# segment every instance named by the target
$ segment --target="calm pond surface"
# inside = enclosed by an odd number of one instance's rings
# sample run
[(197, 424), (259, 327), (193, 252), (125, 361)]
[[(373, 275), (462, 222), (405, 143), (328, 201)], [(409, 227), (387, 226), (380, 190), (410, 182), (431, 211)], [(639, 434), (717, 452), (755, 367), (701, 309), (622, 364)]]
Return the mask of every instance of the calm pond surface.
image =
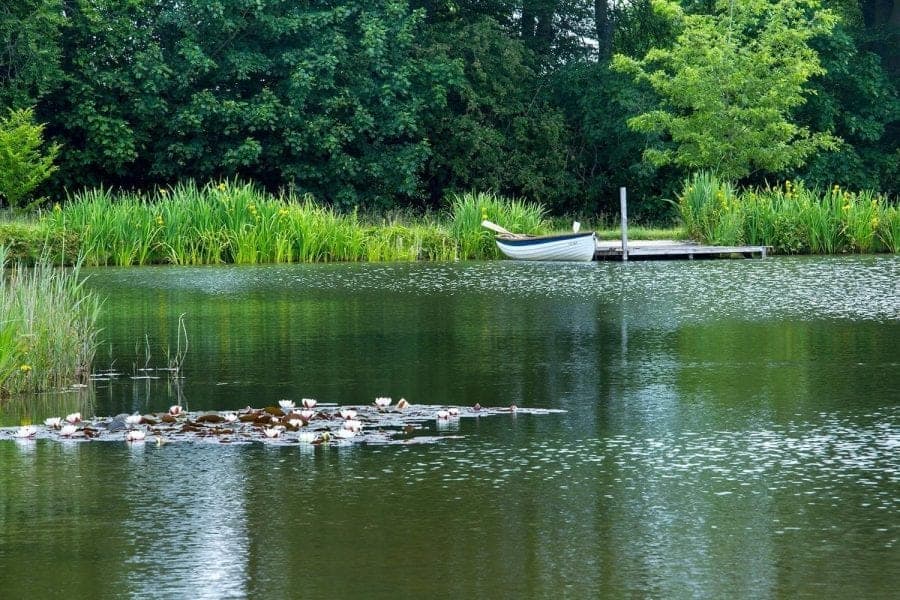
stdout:
[[(426, 445), (336, 447), (88, 442), (0, 440), (0, 597), (286, 598), (317, 597), (595, 598), (879, 598), (896, 597), (900, 559), (900, 258), (882, 256), (716, 261), (570, 264), (481, 263), (104, 269), (92, 271), (89, 285), (107, 297), (97, 369), (117, 368), (123, 375), (77, 393), (31, 399), (31, 407), (5, 406), (0, 425), (10, 426), (78, 410), (97, 415), (164, 410), (178, 400), (192, 411), (269, 406), (284, 398), (363, 405), (382, 395), (422, 404), (563, 408), (566, 413), (463, 419), (448, 430), (429, 429), (449, 439)], [(130, 378), (166, 364), (166, 346), (175, 347), (181, 313), (190, 337), (182, 381)]]

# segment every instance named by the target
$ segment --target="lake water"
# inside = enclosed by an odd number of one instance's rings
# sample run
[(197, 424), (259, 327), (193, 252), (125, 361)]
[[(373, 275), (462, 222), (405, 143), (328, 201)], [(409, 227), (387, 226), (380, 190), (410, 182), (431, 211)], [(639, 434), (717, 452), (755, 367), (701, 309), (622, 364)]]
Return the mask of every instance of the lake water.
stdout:
[[(0, 596), (204, 598), (380, 597), (537, 598), (557, 597), (772, 598), (896, 598), (900, 563), (900, 258), (881, 256), (717, 261), (567, 264), (482, 263), (102, 269), (90, 272), (89, 285), (106, 297), (96, 368), (122, 372), (114, 381), (96, 381), (91, 389), (5, 406), (0, 426), (81, 410), (97, 415), (160, 411), (179, 401), (192, 411), (238, 409), (305, 397), (343, 404), (370, 404), (376, 396), (404, 397), (418, 404), (506, 406), (564, 409), (566, 413), (503, 415), (460, 420), (447, 429), (430, 422), (426, 432), (448, 438), (435, 444), (325, 447), (193, 443), (151, 444), (0, 440)], [(178, 317), (183, 314), (189, 342), (180, 382), (144, 368), (163, 367), (176, 348)]]

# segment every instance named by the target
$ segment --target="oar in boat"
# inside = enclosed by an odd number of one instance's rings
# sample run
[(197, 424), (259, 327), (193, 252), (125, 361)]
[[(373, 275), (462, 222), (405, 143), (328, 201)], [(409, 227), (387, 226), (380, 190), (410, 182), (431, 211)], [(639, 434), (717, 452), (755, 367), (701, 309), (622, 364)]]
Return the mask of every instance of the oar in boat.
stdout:
[(513, 233), (498, 225), (486, 219), (480, 224), (484, 227), (502, 235), (507, 236), (514, 238), (524, 238), (529, 236)]

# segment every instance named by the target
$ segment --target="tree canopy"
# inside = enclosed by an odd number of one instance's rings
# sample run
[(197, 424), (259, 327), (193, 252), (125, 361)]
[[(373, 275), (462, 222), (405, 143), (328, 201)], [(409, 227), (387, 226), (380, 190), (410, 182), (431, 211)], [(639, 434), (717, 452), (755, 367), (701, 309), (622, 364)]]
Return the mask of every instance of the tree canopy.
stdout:
[(676, 164), (685, 168), (712, 170), (729, 180), (744, 179), (758, 170), (778, 174), (789, 168), (802, 166), (807, 158), (819, 149), (835, 149), (837, 140), (827, 133), (814, 133), (793, 121), (791, 111), (805, 102), (809, 78), (826, 73), (809, 41), (815, 36), (829, 34), (836, 20), (829, 11), (819, 10), (815, 0), (743, 0), (718, 4), (715, 14), (688, 15), (677, 5), (666, 0), (658, 0), (657, 9), (672, 15), (682, 28), (671, 48), (652, 48), (640, 61), (618, 54), (612, 63), (615, 69), (633, 74), (638, 81), (648, 83), (662, 100), (657, 107), (627, 121), (637, 131), (665, 134), (671, 142), (647, 149), (643, 155), (654, 165)]
[(727, 177), (787, 176), (899, 192), (898, 0), (746, 0), (720, 4), (682, 0), (613, 3), (606, 0), (385, 0), (285, 2), (281, 0), (20, 0), (0, 3), (0, 110), (33, 108), (36, 122), (46, 123), (43, 137), (60, 148), (49, 190), (98, 185), (147, 188), (189, 179), (245, 178), (272, 189), (290, 187), (341, 207), (443, 207), (448, 193), (476, 188), (541, 201), (556, 211), (604, 212), (615, 205), (619, 185), (633, 188), (637, 211), (660, 217), (668, 204), (657, 201), (695, 167), (715, 166)]

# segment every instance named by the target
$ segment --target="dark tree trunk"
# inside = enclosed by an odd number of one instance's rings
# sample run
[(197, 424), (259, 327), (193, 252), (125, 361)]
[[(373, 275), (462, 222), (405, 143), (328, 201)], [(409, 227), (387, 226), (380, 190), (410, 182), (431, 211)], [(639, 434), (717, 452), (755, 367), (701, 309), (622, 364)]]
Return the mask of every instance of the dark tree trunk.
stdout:
[(609, 7), (608, 0), (594, 0), (595, 29), (598, 45), (598, 57), (601, 61), (610, 57), (612, 48), (612, 26)]
[(540, 55), (545, 56), (551, 51), (556, 32), (554, 21), (559, 0), (528, 0), (523, 3), (521, 22), (521, 36), (526, 45)]
[(521, 37), (526, 45), (531, 46), (535, 35), (536, 21), (537, 20), (535, 12), (534, 0), (523, 2), (523, 5), (520, 25), (521, 31)]

